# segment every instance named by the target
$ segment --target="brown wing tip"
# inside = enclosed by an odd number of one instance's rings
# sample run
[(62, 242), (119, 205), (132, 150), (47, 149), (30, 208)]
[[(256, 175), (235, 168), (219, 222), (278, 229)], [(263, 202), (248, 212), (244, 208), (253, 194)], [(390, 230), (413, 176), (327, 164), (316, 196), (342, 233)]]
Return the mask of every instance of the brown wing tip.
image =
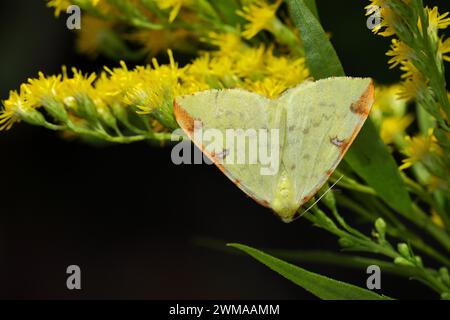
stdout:
[(349, 148), (355, 139), (361, 128), (368, 116), (370, 112), (372, 106), (374, 102), (375, 89), (372, 78), (367, 88), (362, 95), (359, 100), (351, 105), (350, 110), (361, 117), (361, 122), (359, 126), (355, 129), (352, 135), (349, 139), (345, 140), (340, 147), (340, 159), (342, 159)]
[(371, 80), (367, 88), (362, 95), (358, 101), (354, 103), (350, 106), (350, 110), (354, 113), (364, 117), (368, 116), (371, 109), (371, 107), (374, 101), (374, 92), (375, 92), (373, 79)]
[[(173, 109), (175, 117), (177, 122), (180, 126), (187, 134), (192, 139), (195, 129), (195, 121), (193, 117), (184, 109), (180, 105), (175, 98), (173, 104)], [(195, 145), (216, 165), (224, 174), (225, 172), (224, 166), (219, 163), (220, 162), (216, 159), (216, 155), (211, 153), (207, 152), (202, 144), (192, 140)], [(240, 183), (239, 180), (236, 184)]]
[(185, 109), (184, 109), (178, 104), (176, 99), (174, 99), (173, 104), (173, 109), (176, 120), (182, 129), (185, 130), (190, 136), (194, 131), (194, 119), (187, 113)]

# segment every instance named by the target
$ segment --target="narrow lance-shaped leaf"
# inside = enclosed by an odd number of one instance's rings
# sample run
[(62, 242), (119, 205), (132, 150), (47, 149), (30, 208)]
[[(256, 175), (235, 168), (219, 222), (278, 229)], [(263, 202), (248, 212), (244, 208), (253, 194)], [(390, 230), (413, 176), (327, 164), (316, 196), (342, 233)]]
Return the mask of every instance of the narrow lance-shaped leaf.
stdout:
[(327, 300), (390, 300), (390, 298), (378, 294), (369, 290), (323, 276), (306, 270), (276, 258), (256, 249), (240, 244), (228, 244), (248, 254), (271, 269), (319, 298)]
[(316, 0), (305, 0), (305, 3), (313, 14), (318, 21), (320, 21), (318, 13), (318, 10)]
[[(411, 200), (398, 171), (396, 163), (379, 136), (371, 120), (367, 119), (366, 123), (344, 159), (353, 169), (359, 175), (371, 186), (375, 189), (377, 193), (386, 203), (399, 212), (406, 214), (410, 213), (412, 206)], [(304, 0), (287, 0), (292, 18), (301, 35), (309, 70), (316, 80), (334, 76), (346, 76), (338, 56), (320, 23), (308, 7)]]
[(300, 32), (305, 51), (307, 65), (313, 77), (317, 80), (333, 76), (345, 76), (345, 73), (340, 61), (334, 48), (321, 25), (309, 8), (304, 0), (287, 0), (289, 6), (290, 14), (294, 23)]
[(362, 129), (345, 158), (345, 161), (351, 166), (353, 170), (363, 178), (390, 207), (406, 215), (410, 215), (412, 208), (412, 202), (398, 170), (396, 162), (379, 136), (372, 121), (368, 119)]

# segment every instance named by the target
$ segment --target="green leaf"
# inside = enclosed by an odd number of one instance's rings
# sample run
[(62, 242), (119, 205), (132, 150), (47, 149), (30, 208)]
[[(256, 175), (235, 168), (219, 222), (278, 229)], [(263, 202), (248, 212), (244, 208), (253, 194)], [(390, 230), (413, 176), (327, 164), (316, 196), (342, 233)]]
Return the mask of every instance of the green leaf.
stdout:
[(304, 0), (287, 0), (287, 1), (292, 19), (297, 28), (299, 29), (304, 46), (307, 64), (310, 71), (316, 80), (333, 76), (345, 76), (345, 73), (340, 61), (334, 48), (321, 25), (309, 8)]
[(353, 143), (345, 158), (346, 162), (365, 180), (390, 207), (406, 215), (410, 215), (412, 210), (412, 202), (398, 170), (396, 162), (379, 136), (372, 122), (367, 120), (361, 131)]
[(286, 262), (255, 249), (241, 244), (229, 244), (229, 246), (236, 248), (248, 254), (271, 269), (297, 285), (303, 288), (319, 298), (327, 300), (390, 300), (390, 298), (383, 296), (371, 291), (343, 282), (332, 279), (306, 270)]
[(320, 21), (318, 13), (318, 10), (316, 0), (305, 0), (305, 3), (313, 14), (315, 18), (319, 21)]
[[(394, 209), (406, 214), (411, 213), (412, 203), (410, 197), (398, 171), (396, 163), (389, 151), (380, 138), (371, 120), (367, 119), (366, 123), (348, 152), (345, 159), (352, 169), (370, 185), (384, 201)], [(292, 18), (296, 26), (300, 30), (308, 66), (312, 75), (316, 80), (334, 76), (346, 76), (342, 65), (333, 47), (320, 23), (308, 7), (305, 0), (287, 0)]]

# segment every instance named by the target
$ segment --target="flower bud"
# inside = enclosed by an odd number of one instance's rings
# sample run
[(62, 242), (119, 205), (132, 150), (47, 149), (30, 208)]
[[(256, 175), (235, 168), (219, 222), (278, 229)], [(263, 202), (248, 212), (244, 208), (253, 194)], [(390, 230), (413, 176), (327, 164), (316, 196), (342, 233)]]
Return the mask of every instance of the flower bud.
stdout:
[(22, 120), (32, 125), (42, 126), (46, 124), (46, 120), (44, 117), (40, 112), (35, 109), (30, 109), (25, 111), (23, 110), (19, 110), (20, 117)]
[(114, 116), (120, 121), (125, 124), (129, 123), (128, 122), (128, 117), (127, 110), (125, 107), (118, 103), (115, 103), (111, 104), (111, 109)]
[(109, 127), (115, 129), (117, 129), (117, 121), (108, 108), (109, 107), (103, 106), (99, 106), (97, 111), (101, 121)]
[(60, 102), (53, 99), (51, 100), (46, 100), (43, 104), (44, 109), (54, 118), (59, 121), (65, 124), (68, 120), (68, 115), (63, 103)]
[(324, 191), (325, 193), (325, 194), (322, 199), (322, 202), (331, 210), (335, 210), (336, 208), (336, 201), (334, 196), (333, 191), (328, 188)]
[(341, 247), (346, 248), (348, 248), (354, 246), (353, 240), (352, 242), (349, 238), (340, 238), (338, 241)]
[(416, 265), (423, 267), (423, 265), (422, 258), (419, 256), (414, 256), (414, 260), (416, 263)]
[(376, 231), (381, 235), (379, 236), (384, 236), (384, 235), (386, 231), (386, 224), (384, 220), (385, 219), (379, 218), (375, 221), (375, 227)]
[(397, 247), (398, 248), (398, 252), (405, 258), (410, 258), (411, 256), (409, 246), (405, 243), (399, 243)]
[(439, 269), (439, 273), (440, 277), (445, 284), (450, 287), (450, 277), (448, 269), (446, 267), (442, 267)]
[(78, 105), (76, 110), (78, 115), (83, 118), (92, 123), (94, 123), (98, 122), (98, 116), (97, 109), (95, 105), (90, 98), (84, 95), (82, 96), (77, 98)]
[(394, 263), (398, 265), (405, 266), (416, 266), (413, 263), (406, 259), (402, 257), (397, 257), (394, 259)]

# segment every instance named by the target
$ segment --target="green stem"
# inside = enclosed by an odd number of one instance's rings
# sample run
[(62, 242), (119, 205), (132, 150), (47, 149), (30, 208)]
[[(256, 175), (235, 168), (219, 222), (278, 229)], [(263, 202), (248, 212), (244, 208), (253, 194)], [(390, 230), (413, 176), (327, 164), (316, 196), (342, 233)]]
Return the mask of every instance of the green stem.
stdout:
[(409, 189), (409, 191), (413, 192), (416, 195), (423, 201), (430, 205), (433, 205), (433, 200), (431, 195), (423, 189), (423, 187), (405, 174), (402, 174), (403, 181), (404, 181), (406, 185)]
[(129, 136), (121, 136), (115, 137), (110, 135), (104, 131), (97, 131), (91, 130), (84, 128), (79, 127), (70, 122), (66, 125), (68, 129), (78, 134), (92, 137), (114, 143), (119, 143), (126, 144), (145, 140), (147, 137), (143, 135)]
[[(368, 194), (373, 196), (377, 195), (376, 191), (372, 188), (371, 187), (360, 184), (354, 180), (345, 176), (339, 181), (338, 185), (344, 188), (355, 191)], [(333, 181), (337, 181), (336, 177), (332, 177), (331, 180)]]
[(420, 274), (415, 267), (401, 266), (396, 264), (378, 259), (368, 258), (359, 256), (339, 254), (325, 251), (307, 251), (291, 250), (267, 249), (266, 251), (278, 257), (296, 262), (305, 263), (309, 263), (332, 264), (338, 266), (361, 269), (371, 265), (377, 265), (384, 271), (407, 278), (421, 275)]
[[(424, 242), (422, 238), (411, 232), (399, 221), (396, 219), (394, 220), (398, 222), (391, 221), (394, 225), (394, 227), (387, 227), (386, 233), (391, 236), (402, 240), (411, 244), (415, 248), (432, 258), (438, 262), (450, 268), (450, 260), (433, 248)], [(343, 206), (351, 210), (361, 216), (365, 218), (372, 223), (376, 220), (377, 216), (374, 216), (366, 211), (366, 209), (362, 207), (358, 204), (354, 202), (350, 199), (343, 195), (338, 195), (338, 203)]]
[[(429, 216), (422, 211), (417, 205), (413, 205), (413, 211), (411, 215), (402, 214), (402, 216), (418, 226), (423, 228), (429, 233), (437, 240), (450, 252), (450, 236), (442, 230), (435, 225), (431, 220)], [(352, 185), (344, 184), (343, 186), (351, 187), (354, 190), (364, 192), (370, 194), (370, 191), (355, 182), (354, 186), (352, 181)], [(391, 219), (394, 216), (390, 215)]]
[[(392, 259), (395, 259), (402, 256), (395, 250), (392, 247), (388, 242), (384, 241), (379, 243), (359, 237), (340, 229), (319, 209), (316, 207), (311, 210), (316, 214), (312, 215), (306, 215), (305, 217), (316, 225), (339, 237), (341, 239), (348, 239), (352, 244), (349, 250), (368, 252), (384, 255)], [(448, 289), (435, 277), (424, 271), (425, 269), (415, 261), (414, 264), (418, 269), (422, 270), (422, 280), (435, 290), (440, 293), (448, 292)]]

